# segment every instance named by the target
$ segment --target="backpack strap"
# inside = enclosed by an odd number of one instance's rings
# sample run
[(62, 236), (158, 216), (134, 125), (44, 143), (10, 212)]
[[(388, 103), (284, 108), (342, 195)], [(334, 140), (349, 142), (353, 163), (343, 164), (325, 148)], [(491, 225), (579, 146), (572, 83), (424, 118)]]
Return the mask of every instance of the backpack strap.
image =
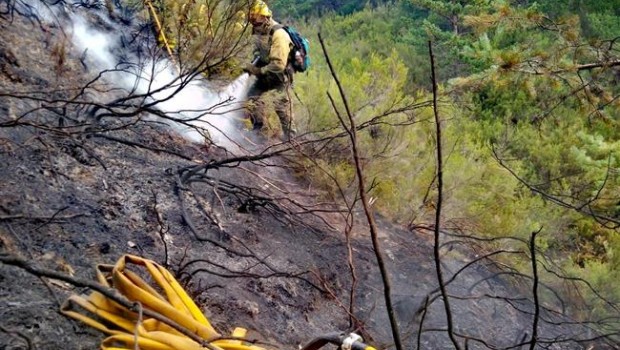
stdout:
[(284, 26), (280, 24), (275, 24), (277, 25), (274, 25), (270, 31), (269, 35), (272, 37), (276, 30), (280, 29), (284, 28)]
[[(291, 56), (295, 50), (291, 49), (288, 59), (286, 63), (285, 74), (288, 78), (292, 86), (293, 80), (293, 75), (294, 71), (292, 67), (291, 60)], [(270, 46), (273, 36), (273, 35), (277, 30), (281, 29), (285, 29), (286, 32), (290, 39), (293, 46), (294, 48), (295, 44), (290, 34), (286, 30), (285, 26), (280, 24), (275, 24), (271, 29), (269, 34)]]

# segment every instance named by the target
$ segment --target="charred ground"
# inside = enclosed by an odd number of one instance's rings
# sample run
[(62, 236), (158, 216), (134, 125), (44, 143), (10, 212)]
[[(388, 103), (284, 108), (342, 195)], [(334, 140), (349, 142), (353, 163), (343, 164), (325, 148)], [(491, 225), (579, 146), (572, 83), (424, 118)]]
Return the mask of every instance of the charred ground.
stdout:
[[(84, 93), (81, 89), (92, 81), (92, 73), (82, 55), (76, 53), (60, 25), (38, 20), (35, 14), (5, 11), (0, 18), (0, 223), (1, 253), (23, 257), (41, 266), (83, 279), (93, 279), (95, 264), (111, 264), (124, 254), (140, 255), (166, 265), (186, 287), (219, 331), (226, 334), (238, 325), (251, 329), (255, 335), (281, 348), (293, 348), (322, 333), (351, 329), (347, 312), (351, 280), (343, 217), (326, 194), (311, 190), (286, 167), (298, 150), (281, 151), (276, 144), (240, 156), (213, 145), (188, 142), (163, 124), (138, 113), (130, 118), (107, 118), (105, 122), (88, 116), (91, 109), (119, 93), (100, 80)], [(36, 277), (14, 266), (0, 265), (0, 349), (96, 349), (103, 335), (58, 314), (59, 305), (69, 294), (87, 292), (66, 283)], [(520, 343), (530, 330), (533, 310), (527, 287), (499, 277), (497, 264), (481, 263), (461, 274), (450, 286), (451, 293), (461, 298), (452, 302), (459, 332), (471, 334), (499, 347)], [(407, 348), (415, 348), (419, 321), (426, 316), (428, 332), (421, 337), (422, 348), (449, 348), (449, 342), (442, 330), (444, 317), (440, 302), (423, 312), (426, 298), (437, 294), (432, 255), (432, 243), (429, 231), (408, 230), (380, 221), (380, 234), (393, 277), (396, 311), (406, 334)], [(379, 345), (389, 345), (390, 334), (373, 250), (358, 214), (353, 214), (357, 228), (350, 245), (356, 273), (356, 315), (364, 333)], [(549, 307), (547, 321), (540, 326), (550, 348), (583, 348), (589, 343), (572, 340), (596, 338), (591, 328), (568, 324)], [(455, 272), (481, 252), (457, 249), (444, 257), (446, 271)], [(472, 342), (471, 347), (482, 347), (482, 342)], [(94, 18), (105, 15), (102, 9)]]

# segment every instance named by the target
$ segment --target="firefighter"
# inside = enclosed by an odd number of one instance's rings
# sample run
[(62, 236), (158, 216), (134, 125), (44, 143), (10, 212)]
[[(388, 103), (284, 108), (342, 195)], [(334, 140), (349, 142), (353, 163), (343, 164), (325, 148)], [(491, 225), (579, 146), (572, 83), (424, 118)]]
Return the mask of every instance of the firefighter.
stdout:
[(243, 69), (248, 73), (257, 77), (256, 81), (248, 93), (248, 103), (247, 108), (254, 130), (260, 130), (264, 126), (267, 112), (268, 99), (273, 98), (273, 105), (280, 122), (284, 140), (288, 140), (295, 135), (296, 131), (293, 125), (292, 110), (292, 102), (290, 95), (293, 73), (293, 67), (287, 62), (293, 43), (289, 35), (272, 17), (272, 13), (266, 4), (261, 0), (256, 0), (250, 9), (249, 14), (249, 21), (252, 26), (253, 36), (255, 41), (254, 60)]

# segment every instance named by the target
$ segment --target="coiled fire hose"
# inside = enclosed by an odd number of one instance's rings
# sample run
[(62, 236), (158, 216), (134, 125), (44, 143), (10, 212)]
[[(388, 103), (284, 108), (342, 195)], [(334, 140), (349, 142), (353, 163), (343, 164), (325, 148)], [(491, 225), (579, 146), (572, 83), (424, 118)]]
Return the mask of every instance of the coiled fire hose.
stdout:
[[(108, 335), (101, 344), (101, 349), (108, 350), (135, 349), (148, 350), (195, 350), (207, 348), (214, 350), (265, 350), (244, 341), (246, 330), (242, 328), (236, 328), (231, 337), (224, 339), (215, 330), (197, 306), (168, 270), (150, 260), (126, 254), (114, 265), (98, 265), (96, 269), (99, 283), (114, 290), (130, 301), (140, 306), (138, 312), (125, 307), (96, 291), (87, 296), (72, 295), (61, 307), (61, 313), (84, 323)], [(168, 319), (204, 340), (202, 344), (191, 338), (159, 319)], [(146, 316), (142, 309), (164, 316), (157, 318)], [(136, 267), (147, 271), (134, 271), (129, 267)], [(141, 275), (155, 282), (150, 285)]]
[[(230, 337), (224, 338), (215, 330), (196, 304), (169, 271), (154, 261), (131, 255), (124, 255), (113, 265), (97, 265), (96, 270), (97, 280), (102, 285), (116, 292), (118, 296), (139, 307), (128, 308), (100, 292), (94, 291), (86, 296), (71, 295), (61, 306), (61, 313), (105, 333), (107, 337), (101, 342), (101, 350), (128, 350), (132, 349), (151, 350), (197, 350), (206, 348), (212, 350), (266, 350), (245, 340), (247, 331), (243, 328), (236, 328)], [(355, 334), (330, 333), (310, 341), (302, 350), (317, 350), (328, 344), (333, 344), (344, 350), (376, 350), (363, 343), (361, 337)], [(185, 331), (180, 331), (179, 326)]]

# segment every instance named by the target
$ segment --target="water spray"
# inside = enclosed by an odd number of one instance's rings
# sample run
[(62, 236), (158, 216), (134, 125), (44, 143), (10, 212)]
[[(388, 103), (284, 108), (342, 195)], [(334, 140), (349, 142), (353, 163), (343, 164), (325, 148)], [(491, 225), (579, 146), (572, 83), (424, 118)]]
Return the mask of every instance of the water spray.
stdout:
[[(154, 107), (167, 114), (171, 118), (162, 120), (174, 130), (192, 142), (203, 143), (207, 137), (218, 145), (226, 148), (243, 139), (240, 134), (243, 104), (246, 98), (252, 79), (246, 72), (242, 74), (224, 89), (216, 89), (208, 82), (198, 78), (189, 81), (183, 80), (189, 78), (180, 75), (178, 65), (167, 59), (143, 63), (130, 52), (128, 56), (130, 64), (124, 66), (124, 70), (118, 70), (119, 59), (112, 53), (116, 50), (121, 50), (119, 33), (125, 32), (117, 24), (100, 15), (101, 19), (117, 30), (103, 31), (94, 27), (87, 19), (75, 11), (70, 15), (71, 27), (67, 32), (72, 33), (75, 46), (80, 52), (85, 52), (96, 72), (107, 71), (103, 77), (110, 83), (133, 93), (149, 95)], [(174, 119), (183, 121), (178, 124)], [(183, 89), (178, 88), (183, 83)]]

